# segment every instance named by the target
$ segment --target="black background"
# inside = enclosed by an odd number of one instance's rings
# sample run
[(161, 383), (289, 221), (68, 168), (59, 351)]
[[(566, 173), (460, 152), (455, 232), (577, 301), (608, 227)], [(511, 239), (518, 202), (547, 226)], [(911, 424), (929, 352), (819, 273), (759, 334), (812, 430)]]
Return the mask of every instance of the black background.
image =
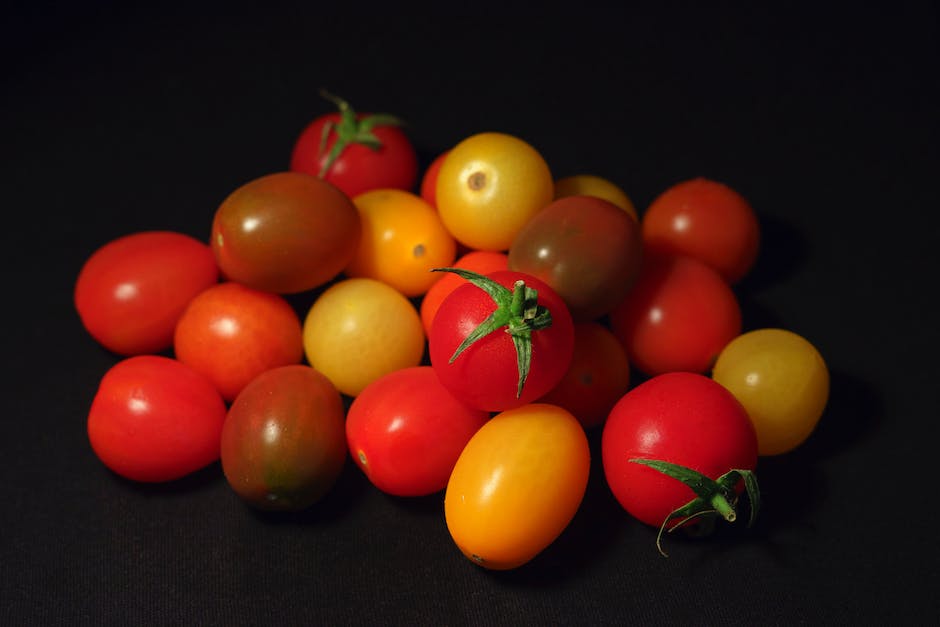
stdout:
[[(5, 408), (0, 436), (0, 624), (269, 624), (645, 624), (748, 625), (930, 623), (940, 617), (935, 464), (938, 378), (935, 291), (938, 246), (938, 11), (934, 3), (894, 3), (890, 10), (851, 6), (752, 8), (743, 3), (656, 4), (616, 10), (581, 2), (562, 8), (463, 3), (451, 13), (354, 5), (325, 9), (313, 2), (146, 7), (102, 2), (37, 4), (2, 15), (0, 210), (3, 218)], [(825, 356), (832, 372), (831, 402), (814, 436), (795, 453), (759, 462), (764, 509), (755, 529), (730, 525), (705, 542), (670, 538), (668, 560), (656, 553), (653, 531), (630, 519), (615, 503), (602, 478), (594, 433), (595, 466), (583, 506), (565, 533), (535, 560), (513, 572), (489, 573), (470, 563), (453, 546), (443, 520), (441, 495), (408, 501), (382, 495), (349, 463), (334, 491), (309, 511), (291, 516), (260, 515), (236, 500), (217, 464), (172, 485), (140, 486), (115, 477), (94, 458), (85, 433), (85, 418), (99, 378), (117, 360), (85, 334), (70, 300), (75, 278), (86, 256), (112, 238), (142, 229), (172, 229), (206, 239), (215, 209), (229, 191), (255, 177), (286, 168), (292, 143), (304, 124), (331, 107), (317, 95), (324, 86), (364, 110), (392, 111), (404, 118), (424, 162), (469, 134), (492, 129), (523, 137), (542, 152), (556, 176), (589, 172), (622, 185), (641, 212), (668, 185), (700, 174), (726, 182), (748, 197), (763, 221), (764, 246), (753, 274), (738, 287), (747, 327), (784, 326), (809, 338)]]

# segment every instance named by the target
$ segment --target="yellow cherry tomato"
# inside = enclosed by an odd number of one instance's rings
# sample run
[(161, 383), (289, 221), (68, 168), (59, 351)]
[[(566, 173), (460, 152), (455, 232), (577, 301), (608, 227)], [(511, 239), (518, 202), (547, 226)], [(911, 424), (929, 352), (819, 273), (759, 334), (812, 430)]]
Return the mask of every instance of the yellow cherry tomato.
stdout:
[(353, 201), (360, 213), (362, 232), (356, 252), (345, 270), (346, 276), (371, 278), (385, 282), (409, 297), (423, 295), (439, 276), (431, 272), (432, 268), (449, 266), (454, 262), (456, 255), (456, 241), (444, 226), (435, 208), (414, 193), (395, 189), (377, 189), (356, 196)]
[(395, 370), (418, 365), (423, 355), (425, 342), (422, 324), (416, 308), (404, 295), (385, 283), (369, 278), (350, 278), (332, 285), (317, 298), (306, 315), (303, 327), (303, 338), (305, 354), (310, 365), (330, 379), (341, 393), (354, 397), (372, 381)]
[(445, 517), (448, 530), (460, 551), (476, 564), (494, 570), (512, 569), (525, 564), (551, 544), (569, 524), (580, 506), (587, 485), (590, 463), (589, 445), (583, 428), (573, 414), (555, 405), (535, 403), (502, 412), (491, 419), (472, 437), (457, 460), (445, 492)]
[(525, 141), (508, 134), (487, 132), (468, 137), (452, 148), (442, 162), (436, 184), (436, 196), (437, 208), (444, 224), (457, 240), (471, 249), (499, 251), (508, 249), (515, 236), (528, 220), (553, 199), (554, 183), (547, 163), (537, 150)]
[(638, 215), (635, 207), (631, 200), (623, 190), (613, 182), (599, 176), (583, 174), (560, 178), (554, 182), (554, 198), (557, 199), (569, 196), (586, 195), (598, 197), (611, 202), (625, 211), (636, 221), (638, 221)]
[(816, 427), (828, 400), (830, 379), (826, 364), (817, 349), (801, 335), (782, 329), (759, 329), (740, 335), (729, 343), (719, 354), (712, 372), (712, 378), (730, 391), (745, 408), (754, 425), (757, 434), (759, 454), (765, 456), (789, 452), (805, 441)]

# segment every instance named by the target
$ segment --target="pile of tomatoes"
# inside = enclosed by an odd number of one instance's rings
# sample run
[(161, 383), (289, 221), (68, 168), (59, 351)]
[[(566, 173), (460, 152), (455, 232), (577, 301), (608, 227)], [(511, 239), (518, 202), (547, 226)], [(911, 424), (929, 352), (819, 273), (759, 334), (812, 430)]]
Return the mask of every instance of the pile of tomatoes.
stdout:
[[(97, 457), (116, 474), (140, 482), (170, 482), (220, 460), (226, 480), (237, 495), (256, 508), (294, 510), (310, 507), (333, 487), (348, 457), (380, 491), (403, 498), (444, 492), (444, 515), (454, 543), (469, 559), (487, 568), (508, 569), (528, 562), (564, 531), (581, 504), (591, 467), (587, 431), (600, 430), (604, 474), (612, 494), (628, 513), (662, 532), (720, 517), (734, 521), (739, 495), (748, 492), (752, 517), (760, 499), (754, 472), (759, 456), (787, 453), (808, 438), (828, 402), (829, 379), (824, 360), (808, 341), (787, 329), (760, 329), (745, 333), (733, 285), (749, 272), (759, 252), (759, 222), (747, 201), (729, 186), (702, 178), (680, 182), (662, 193), (640, 217), (624, 190), (593, 174), (556, 179), (535, 147), (508, 133), (485, 132), (466, 137), (420, 172), (415, 150), (393, 115), (357, 113), (343, 100), (331, 96), (339, 111), (315, 119), (296, 140), (289, 170), (247, 181), (217, 206), (205, 242), (177, 232), (137, 232), (107, 243), (90, 256), (78, 276), (73, 299), (84, 327), (103, 347), (122, 357), (102, 378), (88, 415), (88, 439)], [(309, 293), (313, 305), (300, 313), (287, 298)], [(631, 370), (644, 378), (631, 388)]]

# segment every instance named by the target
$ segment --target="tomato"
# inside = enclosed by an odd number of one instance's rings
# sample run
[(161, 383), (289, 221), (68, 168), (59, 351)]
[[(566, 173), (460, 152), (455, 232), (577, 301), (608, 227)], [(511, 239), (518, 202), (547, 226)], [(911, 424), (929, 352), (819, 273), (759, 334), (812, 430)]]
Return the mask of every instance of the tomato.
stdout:
[(231, 401), (247, 383), (264, 371), (279, 366), (299, 363), (303, 357), (301, 325), (298, 316), (290, 305), (282, 296), (249, 288), (235, 282), (225, 282), (209, 288), (193, 299), (180, 319), (175, 332), (174, 351), (179, 360), (207, 376), (216, 386), (225, 400)]
[(306, 315), (303, 326), (303, 343), (306, 356), (310, 364), (329, 378), (342, 394), (355, 397), (372, 381), (392, 371), (418, 365), (423, 357), (425, 338), (418, 312), (408, 299), (389, 285), (373, 279), (353, 278), (338, 282), (331, 286), (316, 299)]
[(410, 140), (400, 127), (401, 121), (387, 114), (356, 114), (347, 102), (328, 94), (323, 94), (338, 106), (339, 111), (318, 117), (305, 127), (295, 141), (290, 160), (290, 170), (320, 177), (333, 184), (351, 198), (372, 189), (385, 188), (412, 190), (417, 182), (418, 170), (417, 154)]
[(448, 530), (460, 551), (475, 563), (490, 569), (501, 570), (516, 568), (528, 562), (545, 549), (564, 531), (576, 513), (584, 496), (589, 474), (590, 454), (587, 438), (576, 418), (560, 407), (538, 403), (515, 408), (496, 415), (472, 437), (458, 459), (446, 488), (444, 507)]
[(804, 442), (814, 430), (824, 411), (829, 395), (829, 374), (824, 360), (817, 349), (803, 337), (789, 330), (768, 328), (751, 331), (732, 340), (720, 353), (713, 369), (712, 378), (730, 391), (744, 406), (756, 429), (760, 455), (775, 455), (789, 452)]
[[(433, 320), (442, 301), (457, 287), (463, 284), (467, 281), (455, 273), (435, 273), (436, 280), (427, 291), (421, 301), (419, 309), (425, 332), (429, 334)], [(454, 262), (453, 267), (469, 270), (482, 274), (508, 269), (508, 257), (505, 253), (493, 251), (469, 251)]]
[(740, 333), (742, 321), (740, 307), (733, 291), (714, 269), (690, 257), (659, 257), (647, 259), (634, 287), (623, 301), (612, 310), (609, 316), (612, 330), (625, 348), (631, 364), (645, 374), (654, 375), (672, 371), (686, 371), (703, 373), (709, 370), (723, 347)]
[(444, 151), (437, 156), (431, 163), (425, 171), (422, 177), (419, 192), (421, 197), (433, 207), (437, 207), (436, 198), (436, 189), (437, 181), (441, 166), (449, 151)]
[(509, 269), (536, 276), (550, 286), (562, 297), (576, 321), (594, 320), (607, 313), (624, 298), (633, 285), (639, 271), (642, 249), (638, 225), (622, 210), (608, 201), (590, 196), (568, 196), (553, 202), (529, 220), (516, 237), (508, 253)]
[(409, 192), (393, 189), (377, 189), (361, 194), (353, 199), (361, 215), (362, 235), (352, 260), (345, 270), (347, 277), (365, 277), (383, 281), (409, 297), (423, 295), (437, 278), (430, 270), (452, 264), (456, 255), (456, 242), (444, 226), (434, 208), (420, 197)]
[(332, 488), (340, 474), (346, 458), (343, 403), (339, 393), (325, 376), (308, 366), (297, 364), (270, 369), (252, 380), (239, 394), (229, 410), (221, 435), (221, 463), (226, 480), (239, 497), (252, 506), (266, 510), (297, 511), (313, 505)]
[(654, 254), (686, 255), (694, 257), (713, 267), (730, 283), (736, 282), (746, 275), (753, 265), (758, 255), (760, 230), (756, 214), (745, 198), (727, 185), (704, 178), (697, 178), (676, 184), (665, 191), (653, 201), (642, 218), (642, 234), (645, 248)]
[[(475, 278), (464, 275), (471, 283), (460, 286), (444, 299), (434, 319), (429, 339), (430, 361), (445, 387), (456, 397), (472, 407), (489, 411), (500, 411), (532, 402), (556, 386), (568, 369), (573, 351), (574, 335), (571, 317), (562, 299), (546, 284), (532, 276), (516, 272), (502, 271)], [(465, 341), (484, 321), (499, 320), (493, 330), (466, 346)], [(490, 294), (479, 286), (483, 281), (501, 290), (498, 306)], [(529, 361), (519, 355), (516, 344), (522, 354), (527, 343), (531, 350)], [(516, 337), (502, 328), (507, 325), (518, 330)], [(531, 293), (531, 289), (537, 291), (537, 300)]]
[(323, 285), (335, 277), (351, 260), (360, 237), (361, 227), (359, 213), (349, 198), (336, 187), (315, 177), (295, 172), (280, 172), (260, 177), (243, 185), (230, 194), (216, 211), (212, 225), (211, 244), (220, 269), (226, 278), (260, 290), (285, 294), (302, 292)]
[(218, 281), (219, 272), (211, 250), (206, 244), (184, 234), (168, 231), (145, 231), (131, 234), (115, 239), (96, 250), (85, 262), (77, 278), (74, 293), (74, 304), (84, 327), (95, 340), (110, 351), (123, 355), (131, 355), (160, 352), (171, 347), (176, 322), (191, 299)]
[(623, 347), (608, 328), (597, 322), (583, 322), (574, 325), (574, 351), (569, 369), (560, 382), (538, 401), (560, 406), (571, 412), (581, 423), (586, 430), (603, 424), (614, 405), (628, 389), (630, 381), (629, 363)]
[(630, 460), (638, 459), (665, 461), (691, 469), (714, 480), (731, 470), (753, 471), (757, 463), (757, 438), (753, 427), (744, 409), (731, 393), (709, 378), (695, 373), (675, 372), (656, 376), (630, 390), (613, 408), (604, 426), (601, 443), (602, 461), (607, 482), (617, 501), (628, 513), (648, 525), (660, 527), (674, 511), (695, 499), (696, 493), (686, 484), (649, 467)]
[(604, 178), (594, 175), (586, 175), (582, 174), (565, 177), (555, 180), (554, 187), (554, 196), (556, 200), (567, 196), (586, 195), (601, 198), (610, 202), (622, 209), (636, 221), (638, 221), (638, 215), (633, 203), (624, 191), (614, 183)]
[(554, 185), (548, 164), (535, 148), (521, 139), (508, 134), (488, 132), (467, 137), (451, 149), (442, 164), (437, 179), (436, 194), (437, 208), (445, 225), (457, 240), (471, 249), (484, 250), (507, 250), (515, 237), (528, 220), (552, 201)]
[(165, 482), (181, 478), (216, 461), (220, 456), (219, 442), (226, 414), (225, 403), (211, 382), (204, 376), (186, 365), (167, 357), (152, 355), (141, 355), (127, 358), (112, 366), (102, 378), (88, 414), (87, 431), (92, 449), (103, 464), (120, 476), (139, 482)]
[(429, 495), (444, 489), (459, 455), (474, 433), (488, 421), (490, 413), (469, 408), (451, 395), (442, 385), (430, 366), (416, 366), (391, 372), (370, 383), (352, 402), (346, 420), (346, 437), (352, 458), (375, 486), (386, 493), (405, 497)]

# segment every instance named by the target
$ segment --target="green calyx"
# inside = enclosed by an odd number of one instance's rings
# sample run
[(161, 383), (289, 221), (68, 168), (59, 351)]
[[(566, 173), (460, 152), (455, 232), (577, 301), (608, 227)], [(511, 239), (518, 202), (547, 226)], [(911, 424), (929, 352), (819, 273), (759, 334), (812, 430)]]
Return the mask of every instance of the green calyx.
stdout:
[(682, 482), (693, 490), (696, 495), (694, 499), (670, 513), (661, 525), (656, 541), (657, 548), (663, 556), (667, 556), (661, 545), (662, 534), (670, 522), (679, 518), (679, 522), (668, 529), (670, 533), (695, 519), (707, 517), (713, 521), (715, 517), (720, 516), (728, 522), (734, 522), (737, 517), (735, 509), (738, 498), (735, 488), (739, 481), (743, 480), (750, 504), (749, 528), (754, 522), (760, 506), (760, 494), (756, 477), (753, 471), (744, 469), (733, 469), (714, 480), (696, 471), (680, 465), (658, 460), (634, 458), (628, 461), (647, 466)]
[(324, 90), (320, 90), (321, 96), (335, 104), (340, 112), (340, 121), (336, 123), (328, 122), (322, 129), (318, 154), (322, 155), (325, 151), (330, 133), (335, 131), (337, 137), (320, 169), (318, 174), (319, 178), (323, 178), (345, 149), (352, 144), (362, 144), (374, 150), (380, 149), (382, 144), (379, 138), (373, 133), (373, 129), (379, 126), (399, 126), (403, 124), (401, 120), (389, 114), (372, 114), (359, 119), (356, 113), (346, 101)]
[(451, 356), (449, 363), (453, 363), (464, 350), (477, 341), (495, 331), (504, 328), (511, 338), (516, 352), (518, 372), (518, 380), (516, 398), (520, 397), (531, 367), (532, 349), (532, 332), (550, 327), (552, 323), (551, 311), (537, 303), (537, 290), (529, 287), (521, 280), (516, 281), (512, 290), (483, 275), (463, 269), (450, 267), (446, 268), (436, 268), (431, 271), (451, 272), (463, 278), (488, 294), (496, 304), (496, 309), (467, 336)]

